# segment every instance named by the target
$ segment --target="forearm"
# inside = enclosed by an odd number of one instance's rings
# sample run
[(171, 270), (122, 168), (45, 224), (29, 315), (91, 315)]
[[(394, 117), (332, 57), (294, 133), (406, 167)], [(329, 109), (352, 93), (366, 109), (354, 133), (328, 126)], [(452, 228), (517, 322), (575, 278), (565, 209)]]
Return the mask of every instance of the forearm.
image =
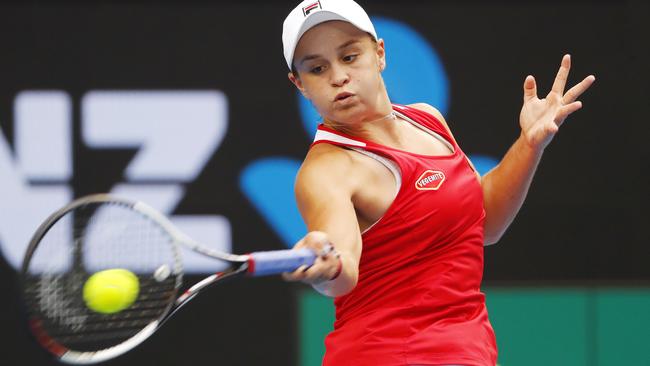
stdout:
[(355, 287), (358, 279), (358, 269), (357, 271), (358, 264), (352, 261), (348, 255), (342, 254), (340, 257), (341, 271), (335, 279), (312, 285), (319, 293), (331, 297), (337, 297), (348, 293)]
[(486, 211), (485, 228), (485, 245), (497, 242), (515, 218), (523, 203), (542, 155), (542, 151), (536, 150), (526, 143), (524, 138), (520, 136), (511, 147), (498, 165), (481, 179), (484, 198), (484, 206)]
[(332, 297), (340, 296), (348, 293), (356, 286), (358, 278), (358, 269), (361, 253), (361, 236), (356, 219), (353, 215), (353, 210), (351, 202), (346, 202), (342, 204), (330, 201), (328, 205), (323, 205), (309, 209), (303, 206), (304, 216), (309, 232), (302, 244), (313, 247), (332, 245), (335, 254), (328, 255), (328, 260), (318, 259), (318, 266), (313, 266), (308, 272), (320, 273), (318, 280), (312, 283), (313, 287), (322, 294)]

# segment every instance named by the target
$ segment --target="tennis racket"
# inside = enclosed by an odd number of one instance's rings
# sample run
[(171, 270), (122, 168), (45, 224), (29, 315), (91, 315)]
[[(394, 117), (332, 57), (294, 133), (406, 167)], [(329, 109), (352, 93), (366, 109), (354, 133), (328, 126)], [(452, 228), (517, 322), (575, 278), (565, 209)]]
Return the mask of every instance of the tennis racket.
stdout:
[[(37, 230), (28, 246), (22, 267), (22, 289), (29, 325), (38, 342), (61, 361), (72, 364), (90, 364), (104, 361), (125, 353), (143, 342), (165, 323), (174, 313), (207, 287), (236, 277), (269, 275), (292, 271), (303, 265), (312, 265), (318, 255), (309, 249), (260, 252), (242, 255), (224, 253), (207, 248), (180, 232), (165, 216), (141, 202), (135, 202), (105, 194), (84, 197), (76, 200), (52, 214)], [(116, 268), (128, 269), (139, 278), (139, 291), (137, 297), (129, 307), (121, 311), (109, 314), (99, 313), (88, 308), (83, 298), (83, 286), (92, 274), (103, 270)], [(181, 294), (179, 290), (183, 283), (183, 269), (180, 248), (186, 248), (229, 265), (228, 269), (211, 275), (195, 284)]]

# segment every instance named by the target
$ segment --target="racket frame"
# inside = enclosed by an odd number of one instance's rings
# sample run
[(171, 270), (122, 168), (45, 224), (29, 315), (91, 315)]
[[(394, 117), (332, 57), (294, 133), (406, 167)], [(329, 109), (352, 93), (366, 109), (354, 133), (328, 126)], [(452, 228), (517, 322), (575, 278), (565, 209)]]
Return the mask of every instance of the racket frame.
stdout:
[[(69, 364), (92, 364), (106, 361), (126, 353), (143, 342), (154, 333), (177, 311), (206, 288), (233, 278), (258, 275), (255, 270), (256, 262), (267, 263), (268, 253), (273, 257), (289, 255), (299, 260), (293, 269), (303, 264), (312, 265), (317, 255), (309, 249), (260, 252), (243, 255), (225, 253), (205, 247), (182, 232), (164, 215), (145, 203), (126, 199), (109, 194), (95, 194), (76, 199), (53, 213), (37, 228), (28, 245), (21, 268), (21, 281), (25, 280), (31, 260), (40, 242), (52, 227), (69, 212), (86, 205), (116, 204), (126, 206), (158, 224), (172, 239), (172, 247), (181, 264), (181, 246), (207, 257), (229, 263), (233, 266), (224, 271), (215, 273), (196, 283), (178, 297), (178, 291), (182, 285), (183, 275), (182, 265), (176, 265), (172, 272), (177, 276), (172, 296), (175, 300), (170, 302), (167, 307), (156, 320), (150, 322), (134, 335), (119, 344), (96, 351), (81, 351), (69, 349), (50, 337), (40, 324), (40, 320), (36, 318), (29, 318), (29, 325), (38, 343), (60, 360)], [(269, 270), (262, 271), (259, 275), (278, 273), (278, 269), (273, 267)]]

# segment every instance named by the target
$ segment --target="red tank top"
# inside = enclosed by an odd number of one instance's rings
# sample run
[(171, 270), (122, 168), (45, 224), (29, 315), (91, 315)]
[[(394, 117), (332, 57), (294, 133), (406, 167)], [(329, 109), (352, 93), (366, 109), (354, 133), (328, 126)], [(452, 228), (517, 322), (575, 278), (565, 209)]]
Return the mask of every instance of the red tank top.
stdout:
[(487, 315), (484, 294), (480, 292), (483, 269), (483, 229), (485, 213), (481, 186), (462, 152), (441, 122), (428, 113), (407, 106), (393, 105), (394, 111), (401, 117), (445, 142), (454, 153), (446, 156), (428, 156), (406, 152), (348, 136), (322, 125), (318, 129), (314, 144), (327, 143), (354, 149), (371, 156), (388, 166), (398, 177), (399, 189), (393, 202), (380, 220), (362, 234), (362, 254), (360, 259), (358, 284), (350, 293), (335, 299), (336, 319), (333, 330), (327, 337), (323, 366), (387, 366), (452, 364), (473, 365), (495, 365), (497, 353), (495, 336)]

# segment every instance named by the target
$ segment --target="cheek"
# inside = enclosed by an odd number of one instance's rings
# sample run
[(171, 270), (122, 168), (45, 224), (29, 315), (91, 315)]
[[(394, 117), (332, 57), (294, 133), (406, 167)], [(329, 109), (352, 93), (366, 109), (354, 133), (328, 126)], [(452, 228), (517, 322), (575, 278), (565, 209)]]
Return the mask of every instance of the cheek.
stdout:
[(381, 77), (379, 72), (372, 69), (366, 69), (362, 74), (358, 75), (355, 81), (359, 87), (367, 96), (372, 96), (368, 94), (373, 94), (378, 92), (381, 86)]
[(359, 81), (366, 85), (376, 85), (378, 80), (381, 78), (381, 73), (376, 59), (372, 57), (365, 57), (363, 61), (359, 65), (357, 72), (358, 77)]
[(318, 81), (317, 79), (311, 78), (305, 78), (304, 77), (302, 87), (303, 85), (303, 89), (307, 95), (311, 100), (318, 99), (320, 94), (322, 94), (322, 86)]
[(327, 94), (326, 89), (321, 83), (313, 82), (305, 83), (304, 82), (303, 86), (307, 94), (307, 97), (320, 114), (323, 114), (327, 109), (329, 105), (329, 102)]
[(327, 100), (327, 88), (323, 85), (321, 84), (317, 84), (312, 86), (310, 90), (310, 96), (313, 102), (319, 104), (320, 104), (325, 100)]

